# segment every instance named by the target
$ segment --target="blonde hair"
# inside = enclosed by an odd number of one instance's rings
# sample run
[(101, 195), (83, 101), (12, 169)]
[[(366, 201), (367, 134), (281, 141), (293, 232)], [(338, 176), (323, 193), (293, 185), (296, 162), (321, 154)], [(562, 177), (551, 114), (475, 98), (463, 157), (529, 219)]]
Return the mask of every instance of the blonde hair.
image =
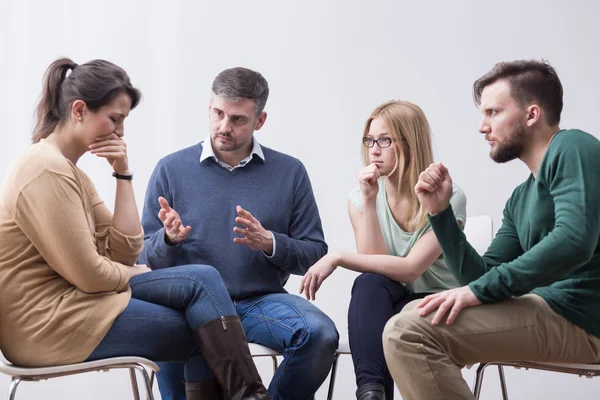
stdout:
[[(422, 208), (414, 191), (415, 186), (421, 173), (433, 162), (430, 127), (424, 113), (420, 107), (407, 101), (391, 100), (375, 108), (366, 122), (363, 135), (364, 138), (369, 134), (371, 123), (376, 118), (381, 118), (386, 122), (393, 140), (392, 144), (396, 157), (396, 164), (389, 176), (397, 172), (398, 197), (408, 197), (409, 207), (407, 215), (409, 230), (416, 231), (425, 225), (427, 220), (427, 214)], [(362, 145), (362, 153), (364, 165), (369, 165), (369, 149)]]

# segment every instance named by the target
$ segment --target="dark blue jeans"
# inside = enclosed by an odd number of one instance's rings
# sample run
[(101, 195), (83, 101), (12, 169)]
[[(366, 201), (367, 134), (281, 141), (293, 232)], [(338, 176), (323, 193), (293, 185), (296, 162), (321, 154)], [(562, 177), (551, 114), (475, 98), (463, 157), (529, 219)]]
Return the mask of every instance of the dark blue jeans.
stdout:
[[(271, 294), (234, 302), (237, 313), (241, 319), (248, 341), (269, 347), (283, 354), (283, 360), (271, 381), (268, 390), (273, 400), (309, 400), (325, 380), (333, 363), (339, 337), (333, 321), (311, 303), (298, 295), (285, 294)], [(182, 363), (160, 363), (161, 369), (157, 376), (162, 400), (185, 400), (185, 393), (183, 383)]]
[(212, 372), (200, 353), (191, 330), (198, 328), (207, 322), (223, 316), (235, 316), (236, 311), (218, 271), (212, 267), (204, 265), (188, 265), (153, 271), (132, 278), (130, 282), (132, 297), (127, 307), (117, 318), (107, 334), (87, 360), (93, 360), (110, 357), (123, 356), (140, 356), (156, 361), (173, 361), (182, 362), (182, 381), (196, 382), (213, 378)]
[(385, 324), (408, 303), (413, 300), (425, 297), (428, 293), (410, 294), (403, 284), (378, 274), (372, 273), (363, 273), (356, 278), (352, 290), (352, 294), (348, 314), (349, 342), (356, 375), (356, 382), (358, 387), (368, 383), (376, 383), (384, 386), (386, 394), (386, 400), (392, 400), (394, 395), (394, 383), (386, 364), (382, 344), (382, 336)]

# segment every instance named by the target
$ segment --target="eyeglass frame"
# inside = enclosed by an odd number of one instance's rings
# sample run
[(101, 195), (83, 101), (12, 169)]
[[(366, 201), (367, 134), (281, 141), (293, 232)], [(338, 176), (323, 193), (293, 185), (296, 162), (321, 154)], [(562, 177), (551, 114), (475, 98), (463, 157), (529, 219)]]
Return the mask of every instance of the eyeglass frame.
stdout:
[[(389, 148), (394, 140), (393, 138), (387, 137), (381, 137), (377, 139), (374, 139), (366, 136), (362, 138), (362, 142), (365, 147), (368, 148), (373, 148), (376, 143), (379, 148)], [(382, 146), (379, 141), (384, 141), (389, 140), (389, 144), (386, 146)], [(372, 145), (367, 145), (367, 143), (369, 143)]]

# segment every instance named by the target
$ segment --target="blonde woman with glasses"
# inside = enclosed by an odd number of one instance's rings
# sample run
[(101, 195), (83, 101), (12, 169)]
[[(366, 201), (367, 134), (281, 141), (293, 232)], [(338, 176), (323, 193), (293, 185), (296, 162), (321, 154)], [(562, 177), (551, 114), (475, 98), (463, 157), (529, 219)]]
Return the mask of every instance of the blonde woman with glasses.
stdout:
[[(348, 207), (358, 252), (330, 252), (309, 269), (301, 282), (300, 293), (313, 300), (322, 283), (338, 266), (362, 273), (354, 281), (348, 316), (349, 339), (355, 368), (357, 387), (356, 397), (360, 400), (392, 400), (394, 384), (386, 365), (382, 345), (382, 334), (386, 322), (410, 301), (458, 286), (456, 281), (444, 262), (441, 249), (414, 191), (421, 172), (433, 163), (430, 128), (422, 109), (407, 101), (389, 101), (377, 107), (367, 119), (362, 139), (362, 154), (365, 167), (359, 171), (359, 186), (350, 192)], [(466, 217), (466, 197), (459, 187), (454, 185), (451, 201), (458, 223), (464, 225)]]

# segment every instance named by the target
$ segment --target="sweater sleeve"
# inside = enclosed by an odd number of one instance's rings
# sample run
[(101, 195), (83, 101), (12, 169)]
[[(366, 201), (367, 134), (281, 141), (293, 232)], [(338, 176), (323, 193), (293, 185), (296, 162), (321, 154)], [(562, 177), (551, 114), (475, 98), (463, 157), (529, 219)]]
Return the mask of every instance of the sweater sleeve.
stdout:
[(162, 221), (157, 217), (161, 207), (157, 200), (161, 195), (168, 201), (170, 205), (173, 205), (173, 199), (169, 189), (169, 185), (166, 168), (163, 162), (159, 161), (152, 174), (148, 184), (142, 217), (142, 224), (144, 232), (144, 246), (139, 258), (138, 262), (146, 265), (153, 270), (174, 266), (182, 253), (182, 245), (173, 246), (169, 245), (165, 242), (165, 231)]
[(494, 267), (506, 262), (513, 260), (523, 253), (518, 236), (509, 213), (505, 210), (503, 223), (491, 244), (484, 255), (480, 256), (474, 248), (468, 243), (465, 235), (457, 222), (451, 205), (449, 208), (435, 216), (430, 216), (429, 220), (442, 249), (445, 262), (460, 285), (466, 285), (480, 278)]
[(94, 228), (88, 221), (83, 204), (83, 193), (75, 178), (48, 171), (45, 171), (23, 189), (17, 201), (15, 212), (15, 220), (24, 233), (39, 252), (49, 266), (70, 283), (86, 293), (96, 293), (112, 291), (120, 292), (127, 290), (130, 277), (127, 266), (99, 254), (94, 239)]
[(293, 210), (287, 233), (273, 232), (277, 245), (277, 250), (273, 257), (267, 259), (273, 264), (284, 271), (293, 274), (302, 275), (317, 261), (326, 254), (328, 248), (325, 242), (317, 205), (308, 175), (303, 165), (300, 162), (295, 175), (295, 186)]
[(562, 278), (570, 272), (591, 260), (600, 234), (600, 188), (597, 181), (597, 175), (600, 170), (600, 159), (598, 155), (598, 142), (590, 143), (576, 137), (569, 141), (564, 140), (571, 134), (563, 134), (562, 141), (554, 145), (540, 167), (537, 178), (541, 184), (546, 185), (554, 204), (554, 228), (542, 239), (529, 250), (513, 261), (504, 263), (493, 269), (470, 285), (475, 295), (483, 302), (501, 301), (510, 297), (523, 295), (538, 287), (546, 286)]
[(97, 247), (101, 255), (105, 255), (111, 260), (127, 265), (133, 265), (136, 261), (143, 248), (143, 232), (138, 235), (132, 236), (126, 235), (114, 228), (112, 224), (113, 216), (112, 212), (108, 209), (98, 194), (90, 179), (88, 183), (91, 193), (93, 210), (96, 223), (96, 231)]

